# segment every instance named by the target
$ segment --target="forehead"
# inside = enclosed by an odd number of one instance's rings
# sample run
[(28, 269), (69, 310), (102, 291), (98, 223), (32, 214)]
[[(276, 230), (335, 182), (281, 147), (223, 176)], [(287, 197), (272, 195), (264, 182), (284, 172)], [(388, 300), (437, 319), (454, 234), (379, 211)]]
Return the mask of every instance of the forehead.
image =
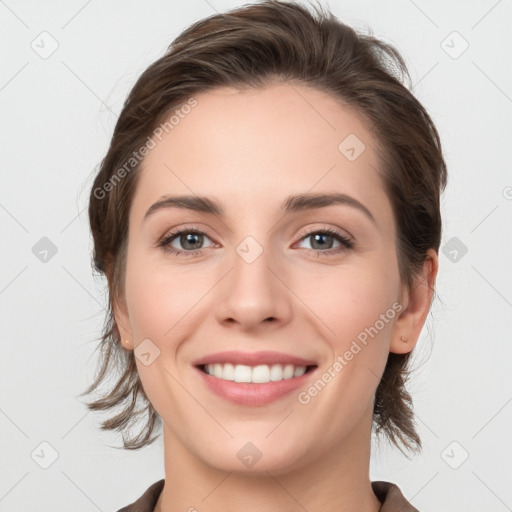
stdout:
[(352, 195), (372, 209), (381, 210), (381, 214), (390, 213), (390, 207), (378, 171), (379, 163), (375, 150), (375, 141), (364, 121), (358, 114), (335, 98), (321, 91), (297, 84), (277, 83), (262, 88), (241, 90), (229, 87), (219, 88), (194, 96), (197, 105), (174, 116), (172, 127), (159, 138), (152, 137), (156, 145), (144, 159), (141, 170), (142, 174), (134, 200), (133, 209), (140, 217), (152, 203), (165, 194), (212, 195), (225, 204), (227, 212), (236, 215), (246, 211), (261, 211), (262, 199), (269, 208), (274, 202), (279, 204), (284, 196), (308, 192), (340, 192)]

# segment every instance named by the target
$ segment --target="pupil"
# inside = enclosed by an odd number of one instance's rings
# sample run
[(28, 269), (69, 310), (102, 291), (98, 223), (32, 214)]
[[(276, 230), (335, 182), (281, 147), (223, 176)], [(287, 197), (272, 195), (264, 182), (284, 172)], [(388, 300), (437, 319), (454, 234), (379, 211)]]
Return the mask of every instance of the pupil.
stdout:
[[(198, 240), (197, 240), (199, 237), (199, 245), (200, 245), (202, 235), (198, 234), (186, 234), (188, 235), (183, 235), (181, 238), (182, 246), (187, 249), (197, 249), (194, 245), (195, 243), (197, 246)], [(193, 247), (188, 246), (189, 242), (192, 246)], [(194, 242), (194, 238), (196, 239)]]
[[(324, 238), (330, 238), (332, 241), (332, 237), (331, 235), (317, 234), (315, 235), (314, 236), (314, 243), (318, 242), (319, 239)], [(327, 244), (328, 246), (329, 244), (329, 249), (331, 244), (320, 243), (320, 248), (325, 248)], [(314, 246), (313, 248), (315, 248)]]

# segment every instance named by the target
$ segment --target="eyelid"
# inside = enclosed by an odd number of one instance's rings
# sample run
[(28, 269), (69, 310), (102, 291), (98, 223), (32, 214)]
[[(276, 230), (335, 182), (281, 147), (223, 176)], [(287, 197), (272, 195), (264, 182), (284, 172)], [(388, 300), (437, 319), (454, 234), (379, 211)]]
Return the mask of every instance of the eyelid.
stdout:
[(183, 224), (169, 229), (165, 231), (163, 235), (159, 237), (155, 245), (159, 245), (159, 244), (167, 239), (176, 235), (182, 234), (184, 232), (195, 232), (200, 233), (212, 238), (207, 231), (209, 228), (204, 229), (191, 224)]
[[(319, 255), (327, 255), (338, 254), (343, 250), (352, 249), (355, 244), (355, 239), (351, 234), (340, 228), (334, 228), (330, 226), (322, 225), (324, 226), (308, 227), (306, 231), (302, 232), (298, 239), (293, 245), (300, 243), (313, 234), (323, 233), (333, 237), (338, 240), (342, 247), (332, 248), (324, 250), (314, 249), (305, 249)], [(170, 245), (171, 239), (176, 239), (182, 234), (192, 232), (206, 237), (212, 241), (215, 246), (217, 244), (214, 239), (209, 235), (207, 231), (190, 224), (185, 224), (166, 231), (164, 235), (159, 239), (155, 245), (162, 248), (166, 251), (177, 255), (183, 255), (192, 256), (201, 254), (209, 247), (191, 250), (176, 249)]]
[[(321, 225), (319, 226), (306, 228), (299, 236), (301, 239), (308, 235), (316, 233), (320, 231), (327, 231), (331, 233), (339, 235), (354, 241), (355, 239), (347, 230), (340, 228), (335, 228), (325, 225)], [(200, 228), (193, 224), (184, 224), (177, 227), (168, 229), (163, 236), (159, 237), (159, 242), (173, 235), (181, 233), (184, 231), (190, 231), (199, 232), (212, 238), (206, 230), (210, 229), (208, 226), (206, 229)]]
[(307, 228), (305, 232), (300, 235), (301, 240), (306, 236), (320, 232), (327, 232), (331, 234), (336, 235), (351, 241), (355, 243), (355, 238), (347, 231), (343, 229), (337, 227), (333, 227), (326, 225), (322, 225), (315, 227), (311, 228)]
[(337, 240), (340, 246), (324, 250), (314, 249), (305, 249), (317, 256), (329, 256), (338, 255), (348, 250), (354, 249), (356, 244), (354, 237), (346, 231), (328, 226), (320, 227), (308, 228), (305, 233), (302, 234), (299, 239), (294, 245), (301, 243), (306, 240), (311, 236), (315, 234), (326, 234)]

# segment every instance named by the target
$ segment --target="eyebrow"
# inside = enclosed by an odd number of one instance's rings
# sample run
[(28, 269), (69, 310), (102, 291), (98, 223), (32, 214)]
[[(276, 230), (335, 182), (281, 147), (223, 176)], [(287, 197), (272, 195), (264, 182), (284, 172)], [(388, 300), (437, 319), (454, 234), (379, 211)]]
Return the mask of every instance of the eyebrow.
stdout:
[[(351, 196), (341, 193), (317, 194), (311, 194), (309, 193), (290, 196), (283, 202), (281, 209), (282, 213), (287, 213), (303, 211), (322, 208), (337, 204), (349, 206), (358, 210), (363, 213), (375, 224), (375, 219), (370, 210), (359, 201)], [(163, 196), (148, 209), (144, 217), (143, 221), (156, 212), (162, 209), (171, 208), (176, 208), (189, 209), (194, 211), (212, 214), (220, 217), (224, 217), (224, 209), (218, 201), (205, 196), (187, 195), (181, 196)]]

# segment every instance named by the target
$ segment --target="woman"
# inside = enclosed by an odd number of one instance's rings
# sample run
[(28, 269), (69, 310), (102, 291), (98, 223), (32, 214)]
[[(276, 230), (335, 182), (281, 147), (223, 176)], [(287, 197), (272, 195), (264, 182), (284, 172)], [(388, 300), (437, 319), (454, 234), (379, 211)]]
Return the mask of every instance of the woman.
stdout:
[(151, 443), (153, 429), (162, 419), (165, 453), (165, 476), (123, 511), (220, 510), (266, 511), (415, 510), (393, 483), (369, 481), (369, 460), (372, 429), (403, 449), (417, 450), (422, 446), (414, 425), (411, 398), (405, 388), (409, 357), (421, 333), (434, 293), (441, 229), (439, 201), (447, 179), (438, 133), (427, 112), (401, 82), (408, 72), (397, 50), (372, 37), (359, 35), (322, 9), (309, 10), (294, 3), (266, 1), (202, 20), (181, 33), (165, 54), (142, 74), (126, 101), (91, 192), (89, 212), (96, 268), (108, 278), (110, 309), (102, 341), (102, 367), (89, 393), (117, 368), (122, 371), (115, 388), (88, 406), (94, 410), (125, 407), (101, 427), (125, 432), (143, 414), (148, 414), (144, 430), (134, 438), (123, 437), (125, 449), (138, 449)]

